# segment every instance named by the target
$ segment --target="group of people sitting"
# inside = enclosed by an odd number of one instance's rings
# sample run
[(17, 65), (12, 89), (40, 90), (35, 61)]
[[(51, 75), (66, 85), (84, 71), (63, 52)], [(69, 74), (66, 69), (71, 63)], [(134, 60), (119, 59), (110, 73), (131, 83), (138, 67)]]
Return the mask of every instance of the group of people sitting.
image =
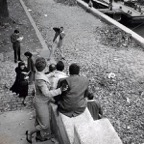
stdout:
[(35, 127), (29, 131), (26, 131), (26, 140), (30, 143), (32, 143), (32, 138), (34, 133), (36, 133), (36, 141), (45, 141), (50, 138), (51, 138), (50, 119), (50, 102), (54, 103), (58, 106), (57, 111), (63, 115), (64, 115), (71, 118), (71, 117), (75, 117), (81, 114), (85, 111), (85, 110), (87, 106), (94, 120), (99, 119), (102, 117), (102, 112), (101, 108), (99, 104), (96, 100), (93, 99), (93, 94), (89, 92), (88, 88), (89, 82), (87, 78), (83, 76), (80, 75), (80, 66), (76, 63), (71, 64), (69, 67), (69, 74), (64, 73), (64, 63), (60, 60), (56, 65), (52, 63), (49, 67), (49, 72), (44, 71), (47, 65), (45, 58), (39, 57), (35, 62), (36, 73), (35, 76), (35, 82), (36, 94), (33, 100), (34, 106), (36, 113), (36, 118)]

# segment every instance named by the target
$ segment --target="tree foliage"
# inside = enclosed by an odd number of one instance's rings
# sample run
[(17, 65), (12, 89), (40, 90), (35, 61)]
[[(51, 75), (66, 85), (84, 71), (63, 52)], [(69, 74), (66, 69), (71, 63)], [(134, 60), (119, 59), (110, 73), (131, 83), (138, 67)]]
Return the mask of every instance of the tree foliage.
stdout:
[(9, 14), (8, 9), (7, 0), (0, 0), (0, 17), (5, 17), (3, 18), (9, 17)]

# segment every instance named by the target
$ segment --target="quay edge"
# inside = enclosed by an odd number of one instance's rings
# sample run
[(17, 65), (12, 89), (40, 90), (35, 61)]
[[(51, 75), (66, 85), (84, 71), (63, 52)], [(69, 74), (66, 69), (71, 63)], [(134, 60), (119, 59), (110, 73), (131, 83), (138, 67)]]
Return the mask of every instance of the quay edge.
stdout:
[(139, 35), (130, 29), (125, 26), (121, 24), (115, 20), (108, 16), (96, 9), (92, 7), (93, 8), (89, 8), (87, 3), (81, 0), (77, 0), (78, 5), (85, 9), (85, 10), (89, 10), (90, 13), (99, 18), (103, 20), (108, 22), (109, 23), (114, 25), (122, 30), (128, 34), (130, 34), (133, 39), (136, 40), (144, 49), (144, 38)]

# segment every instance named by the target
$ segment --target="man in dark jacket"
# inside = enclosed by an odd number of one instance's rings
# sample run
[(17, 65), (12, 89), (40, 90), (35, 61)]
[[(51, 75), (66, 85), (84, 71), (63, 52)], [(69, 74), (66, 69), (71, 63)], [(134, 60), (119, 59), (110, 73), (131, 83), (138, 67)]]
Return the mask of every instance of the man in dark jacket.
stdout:
[(23, 38), (24, 37), (19, 37), (19, 31), (18, 30), (14, 30), (14, 32), (11, 36), (10, 39), (11, 37), (11, 41), (13, 45), (14, 55), (14, 62), (17, 63), (17, 61), (21, 61), (20, 52), (20, 42)]
[(88, 86), (89, 82), (87, 78), (79, 75), (80, 67), (76, 64), (74, 63), (70, 65), (69, 70), (70, 76), (66, 78), (60, 83), (68, 85), (68, 89), (67, 92), (63, 93), (61, 96), (61, 97), (58, 102), (58, 111), (65, 115), (69, 117), (75, 117), (79, 115), (85, 111), (87, 104), (86, 98), (86, 93), (88, 93)]

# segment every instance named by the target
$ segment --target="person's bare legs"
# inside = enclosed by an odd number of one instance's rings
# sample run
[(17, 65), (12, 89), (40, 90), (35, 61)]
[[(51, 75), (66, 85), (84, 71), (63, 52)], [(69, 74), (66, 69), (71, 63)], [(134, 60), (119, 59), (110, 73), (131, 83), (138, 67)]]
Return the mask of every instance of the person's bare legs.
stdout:
[(51, 47), (50, 53), (49, 60), (53, 57), (54, 57), (55, 49), (56, 51), (57, 44), (54, 43)]
[(61, 46), (59, 49), (61, 54), (61, 57), (64, 58), (63, 50)]

